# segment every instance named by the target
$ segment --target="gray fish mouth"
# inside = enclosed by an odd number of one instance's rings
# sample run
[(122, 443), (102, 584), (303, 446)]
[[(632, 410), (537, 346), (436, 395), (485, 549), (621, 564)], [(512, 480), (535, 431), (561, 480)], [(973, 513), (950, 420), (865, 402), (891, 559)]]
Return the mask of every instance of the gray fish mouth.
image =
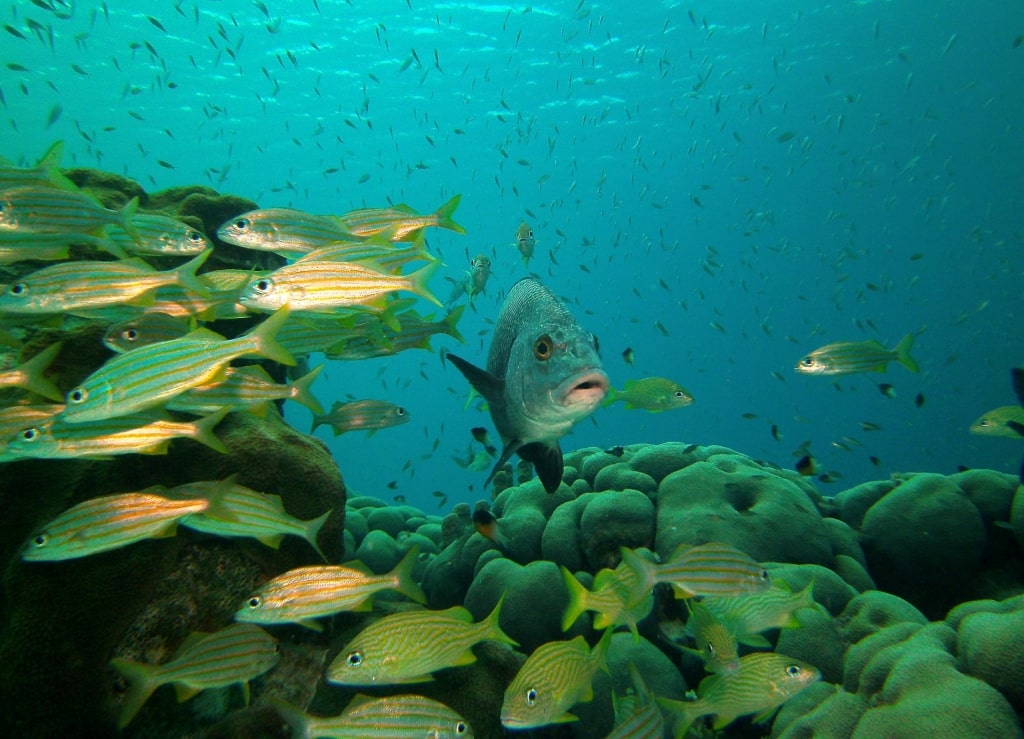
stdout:
[(606, 374), (599, 370), (588, 370), (569, 377), (562, 381), (556, 389), (554, 394), (563, 406), (593, 408), (600, 404), (609, 390), (610, 382)]

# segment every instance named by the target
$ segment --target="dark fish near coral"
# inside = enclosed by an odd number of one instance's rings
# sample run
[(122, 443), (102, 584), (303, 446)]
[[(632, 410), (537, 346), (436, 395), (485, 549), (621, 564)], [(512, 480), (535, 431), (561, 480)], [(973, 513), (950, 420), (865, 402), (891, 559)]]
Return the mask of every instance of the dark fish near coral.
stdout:
[(893, 385), (888, 383), (882, 383), (878, 385), (879, 391), (886, 397), (891, 399), (896, 397), (896, 393), (895, 389)]
[(631, 366), (634, 364), (635, 358), (635, 351), (631, 348), (627, 347), (622, 353), (622, 357), (627, 364)]
[(812, 476), (816, 474), (816, 466), (815, 459), (810, 455), (804, 455), (795, 463), (796, 471), (803, 476)]
[(488, 432), (485, 427), (475, 427), (470, 430), (474, 440), (482, 444), (488, 454), (495, 455), (497, 454), (497, 450), (490, 442)]
[(485, 485), (514, 453), (533, 464), (547, 492), (554, 492), (562, 480), (563, 460), (558, 441), (573, 425), (592, 413), (602, 401), (609, 387), (609, 381), (601, 366), (596, 338), (582, 327), (553, 293), (534, 279), (526, 278), (516, 283), (509, 292), (498, 319), (485, 370), (451, 354), (447, 356), (487, 401), (490, 413), (505, 446)]
[(473, 522), (476, 529), (480, 534), (493, 542), (503, 549), (506, 549), (508, 543), (500, 528), (498, 521), (491, 512), (485, 509), (479, 509), (473, 512), (472, 517)]

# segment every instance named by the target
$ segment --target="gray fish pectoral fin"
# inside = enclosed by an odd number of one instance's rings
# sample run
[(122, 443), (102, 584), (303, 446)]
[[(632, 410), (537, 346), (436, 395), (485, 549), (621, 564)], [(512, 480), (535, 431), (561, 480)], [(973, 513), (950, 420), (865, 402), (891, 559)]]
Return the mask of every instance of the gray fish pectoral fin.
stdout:
[(534, 442), (522, 446), (518, 449), (519, 457), (532, 463), (547, 493), (554, 493), (561, 484), (564, 466), (563, 455), (557, 442), (552, 443)]
[(484, 483), (484, 487), (490, 484), (498, 472), (510, 459), (517, 451), (521, 451), (522, 446), (521, 441), (514, 439), (506, 443), (499, 458)]
[(446, 356), (466, 378), (474, 388), (481, 395), (491, 404), (503, 398), (505, 384), (503, 380), (455, 355), (447, 352)]

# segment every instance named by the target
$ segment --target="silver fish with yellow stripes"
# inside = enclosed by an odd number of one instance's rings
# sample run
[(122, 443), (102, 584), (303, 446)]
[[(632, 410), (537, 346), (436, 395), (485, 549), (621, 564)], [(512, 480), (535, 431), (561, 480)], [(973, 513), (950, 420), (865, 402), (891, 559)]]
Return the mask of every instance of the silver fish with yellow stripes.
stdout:
[(11, 264), (26, 260), (55, 261), (68, 259), (70, 251), (70, 244), (67, 238), (61, 234), (33, 234), (31, 239), (26, 235), (12, 233), (0, 232), (0, 264)]
[(114, 305), (153, 302), (153, 291), (160, 286), (174, 284), (204, 295), (206, 289), (194, 274), (212, 252), (205, 252), (180, 267), (161, 272), (155, 270), (142, 260), (136, 258), (118, 261), (72, 261), (49, 266), (23, 276), (12, 282), (0, 296), (0, 312), (22, 314), (76, 313)]
[(106, 239), (113, 243), (114, 247), (130, 254), (164, 256), (181, 256), (196, 255), (214, 247), (209, 239), (199, 230), (173, 217), (156, 213), (135, 213), (130, 220), (140, 238), (138, 242), (119, 225), (107, 227)]
[(283, 364), (294, 365), (295, 361), (272, 337), (287, 319), (288, 309), (283, 309), (254, 328), (251, 333), (229, 340), (207, 329), (198, 329), (179, 339), (154, 344), (114, 357), (68, 393), (64, 419), (70, 423), (79, 423), (123, 416), (161, 405), (174, 396), (223, 376), (225, 367), (234, 359), (245, 356), (260, 356)]
[(911, 333), (904, 336), (894, 349), (888, 349), (877, 341), (845, 342), (834, 343), (819, 348), (802, 358), (794, 367), (798, 372), (814, 375), (834, 375), (873, 371), (884, 372), (890, 361), (897, 361), (912, 372), (919, 372), (919, 366), (910, 353), (916, 334)]
[(381, 575), (374, 574), (358, 562), (347, 565), (322, 565), (297, 568), (282, 574), (265, 583), (249, 596), (235, 615), (236, 621), (266, 624), (297, 623), (319, 631), (321, 627), (314, 619), (346, 611), (360, 611), (372, 609), (372, 595), (385, 590), (394, 590), (419, 603), (426, 603), (425, 595), (413, 578), (413, 571), (419, 555), (418, 547), (412, 547), (391, 572)]
[(22, 551), (22, 559), (28, 561), (59, 561), (78, 558), (116, 549), (150, 538), (173, 536), (179, 521), (186, 516), (209, 510), (212, 498), (205, 496), (197, 496), (187, 499), (178, 499), (166, 495), (163, 487), (157, 486), (143, 491), (97, 497), (75, 505), (46, 524), (27, 541)]
[(704, 597), (731, 597), (764, 592), (771, 586), (768, 571), (744, 553), (729, 545), (720, 543), (709, 543), (691, 547), (681, 546), (669, 561), (662, 564), (656, 564), (627, 548), (622, 549), (623, 561), (635, 570), (639, 578), (631, 597), (634, 601), (639, 598), (639, 594), (648, 592), (655, 584), (666, 583), (671, 585), (677, 598)]
[(367, 239), (355, 242), (345, 241), (324, 245), (295, 260), (300, 262), (319, 261), (333, 261), (361, 263), (375, 270), (390, 274), (396, 274), (410, 261), (434, 261), (434, 257), (425, 250), (425, 240), (421, 237), (404, 247), (397, 246), (386, 238), (386, 233), (375, 235)]
[(502, 725), (510, 729), (519, 730), (578, 720), (568, 712), (576, 703), (589, 701), (593, 698), (592, 679), (600, 668), (606, 670), (605, 657), (614, 630), (608, 628), (595, 648), (590, 649), (581, 635), (569, 641), (556, 641), (543, 644), (531, 653), (505, 692), (500, 714)]
[(402, 612), (385, 616), (364, 629), (349, 642), (327, 668), (324, 678), (330, 683), (352, 686), (361, 686), (416, 683), (433, 680), (432, 673), (442, 669), (470, 664), (477, 661), (471, 647), (484, 640), (495, 640), (514, 646), (518, 644), (501, 630), (499, 622), (501, 603), (500, 599), (490, 615), (480, 623), (474, 623), (472, 614), (460, 605), (441, 611), (426, 610)]
[[(9, 439), (19, 432), (34, 427), (64, 410), (64, 404), (21, 404), (0, 409), (0, 453)], [(0, 462), (4, 458), (0, 455)]]
[(117, 353), (121, 353), (152, 344), (183, 337), (194, 329), (189, 320), (159, 312), (147, 312), (136, 317), (115, 323), (108, 327), (102, 340), (106, 347)]
[(368, 431), (371, 437), (377, 430), (406, 423), (411, 419), (408, 411), (402, 407), (387, 401), (371, 399), (346, 402), (336, 401), (328, 414), (314, 414), (310, 435), (321, 425), (330, 425), (335, 436), (351, 431)]
[(284, 208), (269, 208), (248, 211), (222, 224), (217, 231), (217, 236), (226, 243), (254, 250), (272, 252), (287, 258), (296, 258), (326, 245), (342, 241), (351, 242), (359, 240), (354, 234), (333, 218), (311, 214), (299, 210)]
[(273, 697), (270, 701), (283, 720), (289, 724), (295, 737), (334, 739), (430, 739), (473, 739), (474, 733), (468, 722), (445, 704), (420, 695), (400, 695), (378, 698), (357, 695), (339, 716), (312, 716), (279, 699)]
[(346, 262), (312, 261), (293, 263), (280, 268), (270, 274), (252, 279), (240, 295), (239, 302), (248, 309), (269, 312), (286, 305), (296, 311), (333, 312), (340, 308), (359, 306), (369, 306), (383, 311), (387, 294), (399, 291), (409, 291), (441, 306), (427, 285), (429, 280), (442, 266), (441, 261), (435, 261), (408, 275), (387, 275), (357, 263)]
[(629, 672), (633, 686), (631, 695), (623, 697), (613, 693), (612, 700), (616, 724), (605, 739), (664, 739), (664, 720), (654, 695), (647, 686), (634, 662), (629, 662)]
[(658, 698), (657, 702), (666, 712), (674, 726), (674, 737), (683, 737), (695, 720), (703, 716), (715, 716), (712, 727), (717, 732), (739, 717), (751, 714), (766, 714), (821, 679), (821, 672), (813, 666), (781, 654), (770, 652), (757, 652), (740, 657), (739, 667), (735, 672), (708, 676), (702, 681), (697, 691), (698, 699), (691, 701), (680, 701)]
[(0, 462), (32, 458), (61, 459), (76, 459), (81, 458), (108, 459), (116, 455), (131, 454), (166, 454), (172, 439), (189, 438), (222, 453), (227, 453), (228, 449), (213, 433), (213, 429), (231, 409), (224, 408), (197, 421), (191, 422), (178, 422), (150, 416), (126, 416), (83, 423), (70, 423), (63, 417), (63, 412), (22, 430), (10, 437), (0, 453)]
[(457, 325), (463, 314), (466, 306), (459, 306), (440, 321), (431, 321), (420, 316), (417, 312), (412, 310), (403, 312), (396, 317), (401, 325), (399, 331), (385, 326), (378, 335), (362, 329), (361, 325), (351, 331), (342, 339), (324, 351), (328, 359), (345, 360), (359, 360), (393, 355), (409, 349), (421, 349), (432, 351), (430, 340), (433, 335), (446, 334), (465, 344), (465, 340), (457, 329)]
[(796, 613), (802, 609), (818, 607), (813, 597), (813, 581), (796, 594), (782, 581), (765, 591), (739, 598), (704, 598), (700, 604), (713, 618), (726, 625), (740, 642), (753, 646), (765, 647), (768, 643), (763, 637), (757, 638), (752, 636), (772, 628), (793, 628), (802, 626)]
[(320, 530), (333, 510), (329, 510), (315, 519), (301, 520), (287, 513), (280, 496), (259, 492), (237, 483), (237, 474), (224, 480), (195, 482), (177, 486), (168, 491), (169, 496), (182, 499), (197, 498), (216, 499), (216, 509), (199, 511), (182, 519), (181, 524), (193, 530), (224, 537), (243, 537), (252, 538), (276, 550), (286, 534), (303, 538), (325, 560), (317, 540)]
[(464, 235), (466, 230), (452, 219), (461, 199), (461, 195), (456, 195), (433, 213), (427, 214), (419, 214), (408, 205), (402, 204), (388, 208), (375, 208), (352, 210), (334, 219), (350, 232), (359, 236), (368, 237), (378, 233), (387, 232), (391, 241), (399, 242), (415, 240), (423, 229), (430, 227), (441, 227)]
[(260, 627), (246, 624), (233, 624), (213, 633), (194, 632), (182, 645), (171, 660), (159, 665), (151, 665), (122, 658), (113, 658), (109, 664), (128, 681), (129, 688), (121, 706), (118, 722), (120, 729), (126, 727), (157, 688), (169, 684), (174, 686), (178, 701), (182, 702), (204, 690), (238, 684), (242, 686), (246, 704), (249, 698), (248, 681), (261, 675), (276, 665), (280, 655), (277, 641)]
[(726, 622), (720, 615), (713, 612), (706, 606), (706, 601), (715, 600), (722, 603), (743, 601), (747, 598), (719, 598), (702, 601), (688, 600), (686, 602), (690, 615), (686, 625), (695, 642), (695, 650), (677, 644), (681, 650), (694, 654), (702, 660), (707, 671), (713, 673), (732, 673), (739, 669), (739, 660), (737, 635), (731, 622)]
[(31, 186), (60, 188), (74, 191), (78, 188), (59, 171), (64, 152), (64, 145), (63, 141), (58, 141), (50, 147), (33, 167), (16, 167), (0, 159), (0, 190), (4, 190)]
[(20, 388), (54, 401), (63, 401), (63, 395), (53, 382), (44, 374), (56, 358), (62, 347), (61, 341), (49, 346), (25, 362), (15, 367), (0, 372), (0, 388)]
[(141, 238), (131, 221), (138, 207), (138, 198), (134, 198), (121, 209), (116, 211), (105, 208), (92, 198), (82, 192), (51, 187), (32, 185), (0, 191), (0, 230), (24, 233), (74, 233), (97, 234), (108, 224), (120, 225), (132, 238), (140, 242)]
[(567, 632), (585, 611), (594, 611), (593, 625), (594, 629), (604, 629), (622, 624), (627, 625), (635, 637), (639, 639), (638, 624), (653, 608), (654, 597), (649, 591), (636, 602), (630, 601), (638, 581), (638, 574), (623, 561), (614, 570), (603, 569), (595, 576), (593, 588), (589, 590), (565, 567), (560, 568), (569, 596), (568, 603), (562, 619), (562, 630)]
[(170, 410), (200, 415), (212, 412), (222, 407), (230, 407), (235, 410), (243, 410), (263, 418), (274, 401), (292, 399), (316, 413), (323, 413), (323, 409), (311, 391), (312, 384), (323, 369), (323, 364), (289, 384), (276, 384), (264, 368), (257, 364), (241, 367), (227, 367), (224, 378), (186, 391), (168, 401), (165, 407)]

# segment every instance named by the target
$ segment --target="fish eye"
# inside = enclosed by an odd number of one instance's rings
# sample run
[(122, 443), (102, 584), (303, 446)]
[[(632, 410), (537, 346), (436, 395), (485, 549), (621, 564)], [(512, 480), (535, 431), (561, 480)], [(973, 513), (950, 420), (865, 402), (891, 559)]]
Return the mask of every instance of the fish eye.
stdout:
[(454, 731), (457, 737), (466, 734), (468, 731), (468, 726), (466, 722), (462, 721), (457, 721), (454, 727)]
[(402, 407), (396, 407), (395, 412), (397, 416), (402, 417), (406, 415), (407, 411)]
[(247, 600), (247, 604), (250, 609), (254, 609), (260, 607), (263, 601), (261, 597), (257, 595), (253, 595)]
[(48, 544), (50, 538), (48, 534), (44, 533), (38, 533), (32, 540), (32, 544), (37, 547), (42, 547)]
[(273, 288), (273, 281), (268, 278), (263, 278), (254, 282), (253, 287), (254, 291), (260, 294), (268, 294)]
[(761, 570), (758, 576), (761, 581), (768, 581), (770, 576), (766, 569), (761, 569)]
[(538, 697), (537, 689), (530, 688), (526, 693), (526, 702), (529, 707), (535, 705)]
[(83, 386), (70, 391), (67, 397), (68, 402), (72, 404), (79, 404), (85, 402), (88, 396), (88, 392)]
[(533, 349), (535, 357), (539, 360), (544, 361), (548, 360), (551, 357), (553, 344), (550, 335), (544, 334), (536, 340)]
[(802, 671), (799, 665), (791, 664), (786, 667), (786, 674), (790, 677), (797, 677), (801, 675)]
[(707, 650), (710, 656), (715, 656), (715, 648), (713, 644), (709, 642), (707, 645)]
[(29, 442), (33, 442), (39, 437), (40, 433), (38, 429), (33, 427), (26, 429), (21, 432), (20, 437), (23, 441)]
[(363, 662), (363, 658), (360, 652), (356, 651), (349, 654), (346, 659), (346, 664), (350, 667), (356, 668), (361, 666)]
[(802, 367), (813, 367), (815, 364), (815, 360), (809, 356), (802, 359), (800, 363)]
[(684, 397), (684, 393), (681, 391), (678, 391), (678, 390), (673, 393), (676, 398), (680, 398), (680, 399)]
[(185, 237), (190, 241), (194, 243), (198, 243), (203, 240), (203, 236), (198, 231), (189, 229)]
[(127, 341), (132, 342), (136, 341), (139, 337), (139, 333), (137, 329), (133, 328), (128, 328), (123, 331), (121, 335), (123, 339)]
[(250, 226), (250, 221), (247, 219), (241, 218), (234, 221), (232, 225), (235, 230), (240, 231), (244, 231), (248, 230)]
[(24, 283), (16, 283), (9, 286), (8, 293), (13, 296), (22, 296), (28, 293), (28, 286)]

